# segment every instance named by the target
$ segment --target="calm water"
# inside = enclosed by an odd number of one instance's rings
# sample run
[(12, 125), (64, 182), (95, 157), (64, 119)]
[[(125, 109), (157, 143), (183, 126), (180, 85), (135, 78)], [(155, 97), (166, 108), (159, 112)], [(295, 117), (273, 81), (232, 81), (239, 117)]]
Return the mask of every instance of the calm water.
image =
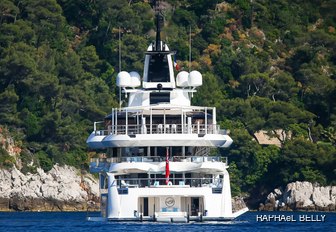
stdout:
[[(12, 212), (14, 213), (0, 213), (0, 231), (13, 231), (17, 232), (22, 231), (88, 231), (92, 232), (109, 231), (159, 231), (161, 232), (172, 231), (176, 232), (181, 231), (185, 232), (192, 231), (283, 231), (308, 231), (312, 232), (323, 231), (336, 231), (336, 213), (319, 213), (289, 212), (249, 212), (236, 219), (235, 221), (222, 223), (201, 223), (179, 224), (155, 223), (126, 223), (104, 222), (90, 222), (86, 221), (86, 213), (80, 213), (76, 212), (70, 213), (58, 213), (54, 212), (50, 213)], [(98, 216), (98, 214), (91, 214), (89, 216)]]

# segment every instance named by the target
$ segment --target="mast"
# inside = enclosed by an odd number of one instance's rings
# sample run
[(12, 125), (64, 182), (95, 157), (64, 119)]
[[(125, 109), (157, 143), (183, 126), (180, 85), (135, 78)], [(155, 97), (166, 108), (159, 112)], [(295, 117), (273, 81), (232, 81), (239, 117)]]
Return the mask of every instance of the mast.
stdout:
[(155, 46), (156, 44), (155, 50), (157, 51), (161, 51), (161, 34), (160, 36), (161, 32), (161, 27), (163, 26), (164, 20), (163, 16), (161, 12), (158, 12), (156, 16), (156, 41)]
[(161, 28), (163, 27), (164, 23), (164, 19), (163, 14), (160, 8), (160, 1), (153, 0), (152, 3), (153, 1), (152, 5), (156, 13), (156, 21), (155, 19), (156, 27), (156, 36), (155, 47), (155, 51), (161, 51)]

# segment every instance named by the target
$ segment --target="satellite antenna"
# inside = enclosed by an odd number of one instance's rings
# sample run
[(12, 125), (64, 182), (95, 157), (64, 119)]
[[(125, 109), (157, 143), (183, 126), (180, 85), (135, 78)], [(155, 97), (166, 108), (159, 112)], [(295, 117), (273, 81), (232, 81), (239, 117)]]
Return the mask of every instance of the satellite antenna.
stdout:
[(189, 26), (189, 73), (191, 70), (191, 26)]
[[(121, 31), (120, 26), (118, 31), (119, 33), (119, 42), (118, 40), (119, 44), (118, 44), (119, 46), (119, 50), (118, 48), (119, 52), (119, 74), (121, 71)], [(120, 109), (122, 104), (121, 99), (121, 87), (119, 87), (119, 107)]]

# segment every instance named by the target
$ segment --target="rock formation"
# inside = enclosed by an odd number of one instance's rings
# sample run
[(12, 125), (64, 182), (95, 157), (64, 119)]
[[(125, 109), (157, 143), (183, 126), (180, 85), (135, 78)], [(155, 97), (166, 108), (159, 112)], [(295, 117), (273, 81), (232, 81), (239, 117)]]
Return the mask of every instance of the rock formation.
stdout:
[(232, 208), (233, 212), (236, 212), (247, 207), (245, 203), (243, 198), (241, 197), (235, 196), (237, 197), (233, 197), (232, 200)]
[(316, 184), (313, 184), (309, 182), (298, 182), (289, 183), (284, 191), (280, 188), (276, 189), (268, 195), (265, 204), (260, 204), (259, 210), (301, 210), (324, 211), (335, 211), (336, 201), (336, 186), (326, 186), (322, 187)]
[[(49, 172), (45, 173), (42, 169), (38, 168), (37, 173), (33, 174), (29, 173), (26, 176), (14, 167), (10, 170), (2, 169), (0, 171), (0, 210), (17, 210), (22, 211), (26, 210), (41, 211), (62, 211), (85, 210), (88, 208), (88, 202), (93, 203), (98, 203), (99, 195), (99, 189), (97, 181), (89, 174), (82, 175), (75, 167), (55, 165)], [(100, 206), (97, 204), (89, 204), (90, 206), (95, 205)]]
[[(0, 148), (2, 152), (13, 158), (14, 162), (0, 170), (0, 211), (16, 210), (21, 211), (27, 210), (38, 211), (63, 211), (84, 210), (88, 209), (97, 210), (99, 207), (99, 189), (97, 181), (91, 174), (85, 174), (73, 167), (54, 165), (50, 172), (45, 172), (40, 168), (35, 169), (36, 173), (29, 173), (25, 175), (20, 171), (22, 168), (22, 162), (20, 158), (20, 154), (22, 150), (15, 142), (11, 136), (7, 128), (0, 125)], [(33, 161), (27, 166), (36, 167)]]

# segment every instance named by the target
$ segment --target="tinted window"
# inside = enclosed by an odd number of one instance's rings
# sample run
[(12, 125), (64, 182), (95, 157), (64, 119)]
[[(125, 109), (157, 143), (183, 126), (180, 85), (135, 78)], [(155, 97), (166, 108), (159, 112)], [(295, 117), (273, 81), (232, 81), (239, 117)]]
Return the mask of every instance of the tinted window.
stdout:
[(164, 92), (154, 92), (150, 93), (150, 104), (167, 103), (171, 102), (170, 101), (170, 93)]
[(169, 73), (169, 68), (168, 64), (167, 55), (161, 54), (154, 54), (156, 55), (151, 55), (151, 56), (148, 69), (148, 82), (170, 82)]

